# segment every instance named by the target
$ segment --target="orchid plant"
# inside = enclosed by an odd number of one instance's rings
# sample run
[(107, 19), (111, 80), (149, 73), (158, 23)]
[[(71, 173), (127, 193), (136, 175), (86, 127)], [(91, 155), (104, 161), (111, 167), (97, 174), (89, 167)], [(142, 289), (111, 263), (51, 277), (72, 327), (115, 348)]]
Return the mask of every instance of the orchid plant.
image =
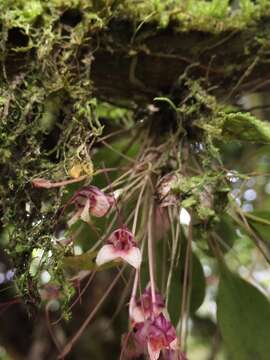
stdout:
[[(193, 239), (204, 239), (204, 249), (218, 260), (220, 268), (225, 264), (223, 253), (224, 249), (217, 225), (226, 206), (230, 205), (228, 198), (228, 181), (222, 168), (218, 174), (215, 169), (209, 168), (209, 159), (201, 165), (201, 153), (194, 148), (194, 153), (185, 155), (184, 151), (190, 151), (190, 145), (183, 145), (181, 156), (191, 156), (190, 164), (179, 159), (179, 133), (168, 137), (167, 141), (158, 145), (152, 140), (143, 145), (143, 150), (138, 152), (136, 160), (125, 155), (125, 160), (128, 164), (119, 176), (119, 170), (107, 187), (103, 188), (96, 186), (99, 182), (85, 177), (54, 182), (40, 178), (32, 180), (33, 187), (40, 189), (52, 189), (76, 183), (80, 184), (56, 213), (56, 223), (60, 218), (67, 238), (72, 240), (62, 244), (67, 254), (62, 262), (76, 264), (77, 273), (69, 279), (71, 283), (78, 283), (88, 276), (90, 280), (99, 272), (111, 267), (115, 268), (116, 274), (99, 301), (76, 333), (60, 351), (60, 358), (64, 358), (69, 352), (120, 279), (125, 282), (125, 290), (119, 302), (123, 307), (128, 304), (125, 311), (129, 321), (122, 339), (120, 360), (143, 358), (151, 360), (188, 360), (187, 339), (189, 332), (189, 319), (203, 302), (205, 295), (205, 278), (203, 268), (197, 255)], [(71, 255), (72, 249), (82, 231), (92, 237), (93, 229), (95, 238), (84, 253), (77, 256)], [(242, 209), (234, 202), (231, 207), (234, 220), (253, 235), (253, 230), (244, 223)], [(48, 291), (43, 293), (43, 298), (49, 298)]]
[[(107, 324), (117, 340), (120, 359), (181, 360), (192, 359), (192, 347), (199, 331), (211, 322), (211, 329), (205, 342), (212, 352), (210, 358), (218, 357), (226, 350), (231, 358), (239, 360), (270, 358), (270, 303), (259, 289), (269, 294), (269, 275), (270, 252), (269, 241), (270, 165), (269, 156), (270, 130), (269, 121), (261, 121), (257, 116), (269, 120), (267, 96), (258, 94), (270, 90), (270, 80), (268, 75), (270, 0), (121, 0), (72, 0), (0, 0), (1, 8), (0, 165), (0, 312), (19, 301), (40, 312), (31, 325), (28, 338), (21, 330), (22, 340), (15, 349), (6, 336), (1, 337), (0, 358), (5, 348), (18, 358), (37, 359), (37, 349), (50, 359), (65, 359), (77, 343), (94, 318), (92, 337), (85, 336), (88, 354), (70, 354), (70, 358), (107, 359), (99, 342), (106, 342)], [(13, 333), (17, 316), (12, 311), (8, 321), (3, 320), (0, 333)], [(17, 297), (9, 304), (5, 303), (10, 294)], [(97, 315), (102, 306), (108, 306), (101, 317)], [(47, 331), (50, 338), (39, 339)], [(47, 321), (44, 330), (43, 308)], [(88, 348), (88, 338), (95, 339)], [(65, 322), (73, 316), (73, 324)], [(94, 353), (98, 347), (102, 355)]]
[[(134, 234), (136, 230), (139, 207), (139, 201), (136, 206), (132, 232), (125, 224), (121, 225), (108, 235), (104, 243), (98, 251), (96, 257), (96, 265), (100, 267), (109, 262), (123, 262), (130, 265), (135, 269), (135, 276), (129, 305), (130, 331), (130, 338), (134, 343), (136, 349), (135, 354), (143, 354), (151, 360), (164, 359), (186, 359), (180, 349), (179, 343), (176, 330), (170, 321), (164, 298), (159, 292), (155, 290), (155, 282), (153, 272), (153, 259), (149, 259), (149, 264), (150, 282), (138, 299), (136, 299), (143, 256)], [(67, 221), (69, 228), (79, 220), (91, 224), (91, 217), (105, 217), (113, 207), (119, 212), (115, 197), (111, 194), (107, 194), (95, 186), (89, 185), (78, 189), (62, 208), (61, 215), (69, 208), (74, 207), (68, 215), (69, 219)], [(44, 179), (37, 179), (32, 182), (34, 186), (40, 188), (50, 188), (65, 185), (65, 182), (52, 183)], [(148, 256), (153, 258), (152, 245), (152, 226), (149, 226), (148, 231), (149, 238)], [(122, 353), (122, 357), (129, 359), (127, 343), (123, 345)], [(162, 194), (163, 200), (167, 197), (170, 191), (170, 187), (167, 183), (166, 188), (166, 194)]]

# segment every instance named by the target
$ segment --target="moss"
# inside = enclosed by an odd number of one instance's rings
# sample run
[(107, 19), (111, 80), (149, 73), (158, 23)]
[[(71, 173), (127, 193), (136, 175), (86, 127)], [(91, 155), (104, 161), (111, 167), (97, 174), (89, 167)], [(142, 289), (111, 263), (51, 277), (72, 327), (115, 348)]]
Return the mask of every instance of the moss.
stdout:
[(22, 27), (26, 30), (31, 26), (38, 16), (43, 15), (44, 9), (41, 1), (37, 0), (31, 0), (26, 2), (22, 0), (18, 0), (14, 1), (3, 0), (2, 4), (3, 8), (6, 13), (2, 14), (4, 21), (5, 19), (5, 24), (8, 28), (17, 26)]
[(225, 139), (233, 139), (241, 141), (247, 141), (259, 143), (270, 143), (270, 127), (268, 123), (261, 121), (250, 114), (238, 112), (225, 115), (223, 122), (221, 136)]
[(85, 17), (85, 20), (94, 20), (99, 22), (101, 26), (105, 27), (109, 20), (113, 17), (117, 17), (118, 20), (127, 18), (138, 24), (153, 22), (164, 28), (173, 22), (175, 30), (187, 31), (192, 30), (215, 32), (234, 30), (240, 30), (251, 23), (266, 15), (269, 10), (269, 2), (265, 0), (260, 0), (255, 4), (250, 0), (241, 0), (239, 9), (233, 9), (227, 0), (214, 0), (210, 1), (202, 0), (197, 0), (181, 1), (176, 3), (172, 0), (161, 1), (161, 0), (136, 1), (132, 0), (112, 1), (102, 1), (98, 2), (94, 1), (78, 0), (53, 0), (49, 1), (41, 0), (32, 0), (26, 2), (22, 0), (4, 0), (3, 7), (6, 14), (3, 18), (8, 28), (16, 26), (24, 28), (28, 34), (29, 28), (38, 17), (43, 17), (43, 19), (52, 23), (62, 14), (65, 9), (79, 9)]
[(230, 140), (239, 141), (243, 141), (261, 143), (270, 143), (270, 127), (268, 123), (260, 120), (248, 113), (238, 112), (231, 112), (221, 111), (222, 107), (214, 113), (212, 119), (206, 123), (199, 120), (197, 123), (198, 126), (204, 129), (209, 136), (214, 139), (218, 139), (222, 141)]
[(191, 30), (202, 31), (217, 33), (222, 31), (235, 30), (240, 30), (257, 20), (262, 16), (269, 12), (269, 3), (264, 0), (259, 1), (256, 5), (250, 0), (241, 0), (239, 9), (233, 9), (229, 4), (229, 0), (215, 0), (211, 1), (199, 0), (193, 0), (176, 2), (170, 0), (164, 1), (156, 0), (136, 2), (136, 7), (134, 1), (121, 2), (119, 6), (122, 11), (120, 13), (130, 18), (137, 19), (137, 22), (151, 22), (156, 21), (161, 27), (165, 27), (172, 21), (176, 30), (187, 31)]
[[(9, 254), (17, 270), (19, 290), (31, 298), (38, 298), (39, 273), (30, 273), (33, 249), (42, 247), (46, 253), (52, 252), (52, 257), (45, 256), (39, 271), (49, 268), (54, 282), (60, 284), (65, 289), (69, 289), (69, 283), (66, 279), (63, 267), (63, 257), (67, 254), (52, 244), (54, 233), (54, 217), (61, 204), (61, 192), (41, 192), (31, 186), (31, 180), (35, 177), (44, 177), (53, 180), (61, 180), (80, 171), (73, 165), (90, 163), (85, 150), (104, 130), (104, 124), (100, 118), (107, 117), (111, 131), (117, 129), (116, 117), (121, 117), (127, 128), (137, 125), (136, 114), (108, 105), (99, 107), (100, 102), (93, 94), (91, 71), (93, 53), (97, 45), (92, 39), (102, 30), (106, 30), (112, 19), (121, 21), (130, 20), (134, 37), (148, 22), (152, 24), (154, 30), (169, 27), (174, 31), (185, 31), (192, 30), (216, 33), (229, 30), (241, 30), (269, 12), (269, 2), (261, 1), (255, 5), (250, 1), (242, 1), (239, 9), (233, 12), (227, 0), (210, 2), (193, 0), (182, 2), (154, 0), (138, 1), (40, 0), (3, 0), (2, 4), (1, 23), (2, 27), (1, 48), (1, 59), (6, 66), (1, 87), (0, 102), (1, 123), (0, 128), (0, 163), (1, 167), (0, 192), (2, 215), (1, 220), (4, 228), (11, 227), (16, 230), (9, 235)], [(181, 86), (184, 96), (173, 101), (169, 97), (159, 96), (160, 101), (174, 106), (172, 118), (182, 138), (192, 146), (203, 144), (205, 149), (197, 154), (206, 173), (206, 177), (189, 176), (176, 185), (175, 190), (184, 194), (185, 206), (195, 208), (200, 218), (204, 220), (213, 215), (204, 204), (200, 192), (208, 185), (214, 193), (221, 182), (209, 170), (218, 158), (218, 151), (213, 145), (213, 139), (234, 136), (244, 123), (246, 132), (242, 139), (253, 136), (253, 140), (269, 140), (269, 130), (257, 120), (243, 114), (228, 114), (204, 88), (204, 82), (183, 76)], [(68, 290), (63, 302), (68, 301), (72, 292)], [(238, 129), (233, 135), (230, 131), (231, 125)], [(151, 117), (151, 111), (143, 111)]]
[(226, 183), (224, 174), (221, 172), (217, 173), (212, 169), (199, 176), (178, 176), (178, 179), (173, 183), (172, 188), (173, 191), (181, 197), (181, 205), (185, 208), (193, 210), (193, 214), (197, 216), (198, 220), (203, 221), (210, 221), (217, 220), (218, 216), (223, 210), (227, 203), (226, 195), (229, 189)]

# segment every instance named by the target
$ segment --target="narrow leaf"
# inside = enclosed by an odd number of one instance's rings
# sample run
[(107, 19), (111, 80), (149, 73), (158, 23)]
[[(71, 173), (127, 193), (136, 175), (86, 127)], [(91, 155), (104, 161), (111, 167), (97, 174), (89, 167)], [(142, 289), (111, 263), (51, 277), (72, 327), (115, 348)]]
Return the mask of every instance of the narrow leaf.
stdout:
[[(176, 325), (180, 317), (180, 312), (181, 306), (183, 285), (184, 275), (184, 256), (181, 256), (177, 265), (173, 272), (171, 284), (170, 295), (168, 305), (168, 309), (172, 322)], [(202, 303), (204, 299), (205, 293), (205, 279), (202, 266), (197, 256), (193, 252), (192, 257), (192, 275), (191, 284), (190, 307), (190, 312), (193, 313), (199, 308)], [(185, 250), (181, 253), (184, 254)]]
[(74, 271), (88, 270), (93, 271), (93, 270), (98, 271), (100, 271), (116, 266), (116, 264), (112, 262), (105, 264), (102, 266), (97, 266), (95, 262), (95, 258), (97, 254), (97, 251), (93, 251), (89, 252), (89, 251), (85, 253), (80, 255), (74, 256), (69, 256), (65, 257), (63, 261), (65, 267)]
[(266, 243), (270, 244), (270, 212), (268, 211), (254, 211), (251, 213), (246, 213), (245, 215), (249, 223), (259, 234)]

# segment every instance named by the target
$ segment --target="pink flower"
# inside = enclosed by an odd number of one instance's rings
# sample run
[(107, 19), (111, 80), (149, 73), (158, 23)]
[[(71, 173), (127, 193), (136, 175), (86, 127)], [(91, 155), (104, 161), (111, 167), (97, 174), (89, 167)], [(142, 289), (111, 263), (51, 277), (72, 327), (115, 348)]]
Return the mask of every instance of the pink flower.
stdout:
[(162, 349), (176, 350), (177, 344), (177, 340), (175, 328), (172, 325), (165, 317), (162, 313), (155, 317), (150, 326), (148, 334), (148, 352), (151, 360), (155, 360), (159, 358), (160, 352)]
[(161, 313), (165, 308), (165, 303), (160, 293), (156, 292), (155, 291), (155, 296), (156, 300), (155, 307), (153, 305), (150, 286), (147, 286), (147, 287), (144, 291), (139, 300), (135, 301), (135, 302), (131, 307), (130, 315), (132, 319), (133, 320), (137, 323), (143, 322), (153, 315), (155, 309), (155, 314), (157, 315)]
[(180, 349), (178, 343), (175, 329), (169, 320), (166, 319), (162, 312), (160, 314), (149, 318), (143, 322), (134, 324), (133, 331), (124, 337), (122, 342), (123, 350), (122, 348), (123, 359), (133, 359), (144, 354), (148, 356), (150, 360), (187, 360), (186, 356)]
[(169, 322), (161, 312), (159, 315), (149, 319), (144, 322), (135, 325), (135, 331), (136, 331), (134, 336), (139, 348), (143, 348), (148, 354), (151, 360), (156, 360), (159, 358), (161, 351), (172, 351), (176, 353), (168, 353), (168, 355), (176, 354), (177, 350), (177, 340), (176, 331), (170, 321)]
[(113, 232), (107, 240), (107, 244), (103, 246), (100, 250), (97, 255), (96, 262), (98, 266), (100, 266), (107, 262), (115, 260), (123, 260), (132, 265), (135, 269), (139, 269), (142, 259), (140, 250), (137, 245), (134, 237), (132, 233), (125, 227), (121, 227)]
[(64, 209), (71, 204), (75, 204), (75, 212), (72, 217), (69, 221), (69, 225), (71, 225), (80, 219), (86, 222), (90, 222), (90, 215), (97, 217), (101, 217), (107, 214), (113, 203), (113, 197), (105, 194), (95, 186), (90, 185), (79, 190), (75, 192), (75, 193), (65, 206)]

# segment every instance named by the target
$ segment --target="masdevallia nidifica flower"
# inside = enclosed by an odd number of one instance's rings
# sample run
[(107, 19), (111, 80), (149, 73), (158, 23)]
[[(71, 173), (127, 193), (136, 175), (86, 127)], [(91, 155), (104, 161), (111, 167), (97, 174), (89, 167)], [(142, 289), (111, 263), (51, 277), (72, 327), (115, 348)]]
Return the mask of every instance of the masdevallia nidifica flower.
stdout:
[(163, 313), (158, 314), (160, 315), (156, 315), (146, 320), (146, 321), (135, 324), (134, 329), (134, 340), (135, 344), (143, 350), (143, 352), (148, 354), (150, 360), (157, 360), (162, 352), (164, 354), (166, 351), (169, 356), (168, 350), (174, 354), (177, 354), (178, 350), (178, 344), (177, 337), (175, 329), (169, 320), (167, 320)]
[(96, 262), (98, 266), (100, 266), (108, 262), (116, 260), (120, 260), (124, 261), (128, 263), (136, 269), (139, 269), (142, 259), (141, 252), (137, 245), (136, 241), (133, 234), (124, 226), (115, 230), (109, 237), (106, 242), (99, 251), (96, 258)]
[(64, 209), (68, 206), (72, 204), (75, 206), (75, 210), (71, 218), (68, 223), (70, 225), (74, 224), (78, 219), (82, 220), (89, 223), (90, 221), (90, 216), (101, 217), (105, 216), (107, 214), (114, 202), (113, 196), (107, 195), (98, 188), (94, 186), (90, 185), (83, 188), (75, 192), (75, 193), (65, 206)]
[(165, 311), (165, 302), (162, 296), (159, 292), (155, 291), (155, 307), (152, 300), (152, 298), (150, 284), (145, 288), (145, 289), (139, 299), (134, 301), (131, 305), (130, 310), (130, 314), (131, 320), (132, 320), (136, 323), (144, 322), (146, 320), (154, 314), (158, 314), (164, 311)]

